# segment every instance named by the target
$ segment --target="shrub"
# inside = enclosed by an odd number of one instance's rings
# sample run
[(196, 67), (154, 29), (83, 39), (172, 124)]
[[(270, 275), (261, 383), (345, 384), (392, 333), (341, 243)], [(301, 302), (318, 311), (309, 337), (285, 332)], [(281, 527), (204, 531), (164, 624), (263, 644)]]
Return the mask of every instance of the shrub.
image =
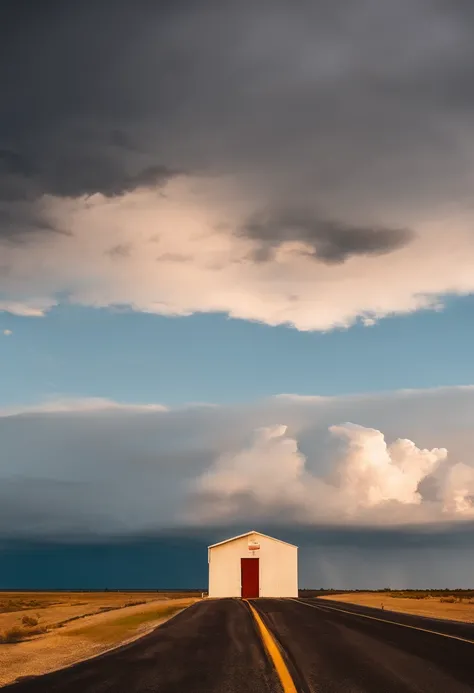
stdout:
[(38, 626), (26, 629), (25, 630), (25, 637), (29, 637), (30, 636), (43, 634), (47, 632), (48, 632), (48, 628), (44, 626)]
[(15, 626), (8, 630), (3, 633), (0, 637), (0, 644), (6, 644), (17, 643), (28, 638), (34, 635), (39, 635), (47, 632), (47, 628), (40, 626), (24, 628), (18, 627), (20, 626)]
[(22, 622), (24, 626), (33, 627), (38, 625), (38, 619), (34, 617), (25, 615), (22, 619)]
[(0, 638), (0, 642), (5, 643), (14, 643), (18, 642), (22, 640), (24, 636), (24, 629), (17, 626), (10, 629), (4, 632), (4, 633)]

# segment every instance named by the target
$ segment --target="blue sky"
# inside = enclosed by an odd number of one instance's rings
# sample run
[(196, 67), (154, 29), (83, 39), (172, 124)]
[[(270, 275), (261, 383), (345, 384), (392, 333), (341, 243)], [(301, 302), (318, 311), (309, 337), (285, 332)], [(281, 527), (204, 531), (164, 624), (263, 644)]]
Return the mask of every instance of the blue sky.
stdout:
[(27, 318), (3, 314), (0, 318), (0, 330), (11, 330), (12, 334), (0, 339), (0, 406), (36, 403), (54, 397), (105, 397), (122, 402), (159, 403), (174, 407), (189, 402), (233, 403), (283, 393), (332, 395), (469, 384), (474, 382), (474, 298), (448, 299), (445, 309), (387, 318), (369, 328), (360, 324), (349, 329), (318, 333), (303, 332), (282, 326), (275, 327), (228, 318), (222, 315), (199, 315), (171, 318), (156, 315), (61, 305), (41, 318)]

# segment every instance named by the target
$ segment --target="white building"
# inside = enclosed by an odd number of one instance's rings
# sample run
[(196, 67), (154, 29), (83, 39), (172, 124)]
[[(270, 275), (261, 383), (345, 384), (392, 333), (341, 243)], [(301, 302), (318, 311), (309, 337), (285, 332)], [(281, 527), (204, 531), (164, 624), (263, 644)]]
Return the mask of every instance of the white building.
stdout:
[(255, 531), (231, 538), (208, 547), (209, 577), (209, 598), (235, 597), (249, 598), (262, 597), (298, 597), (298, 586), (297, 547), (291, 544)]

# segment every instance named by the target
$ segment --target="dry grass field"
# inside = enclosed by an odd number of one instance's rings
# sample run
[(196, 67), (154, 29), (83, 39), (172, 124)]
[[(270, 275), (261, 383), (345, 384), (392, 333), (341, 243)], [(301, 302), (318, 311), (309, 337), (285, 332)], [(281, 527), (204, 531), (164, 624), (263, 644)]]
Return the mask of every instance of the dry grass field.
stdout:
[(106, 650), (140, 636), (195, 601), (200, 595), (195, 594), (161, 593), (78, 592), (20, 593), (0, 593), (0, 687), (24, 677), (46, 673), (100, 653)]
[(379, 608), (383, 605), (385, 609), (409, 614), (474, 623), (474, 593), (467, 592), (464, 596), (454, 593), (442, 594), (419, 591), (410, 593), (404, 592), (360, 592), (330, 595), (325, 595), (319, 598)]

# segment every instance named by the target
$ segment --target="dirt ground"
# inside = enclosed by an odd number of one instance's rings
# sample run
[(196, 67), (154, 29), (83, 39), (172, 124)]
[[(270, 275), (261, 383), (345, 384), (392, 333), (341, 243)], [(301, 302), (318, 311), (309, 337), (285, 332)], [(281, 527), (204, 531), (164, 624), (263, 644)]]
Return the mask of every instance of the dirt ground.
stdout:
[(385, 609), (409, 614), (474, 623), (474, 600), (465, 599), (460, 602), (448, 603), (440, 601), (441, 597), (433, 597), (429, 596), (422, 599), (417, 599), (401, 597), (395, 597), (379, 593), (347, 593), (349, 594), (327, 595), (319, 598), (379, 608), (383, 605)]
[[(38, 625), (48, 629), (46, 633), (25, 637), (24, 641), (0, 643), (0, 687), (23, 677), (46, 673), (100, 653), (141, 636), (195, 601), (196, 597), (176, 597), (154, 593), (143, 594), (105, 593), (77, 593), (63, 594), (57, 593), (15, 594), (7, 595), (3, 592), (0, 596), (0, 635), (12, 628), (25, 628), (22, 617), (29, 616), (38, 621)], [(18, 610), (1, 612), (2, 608), (10, 609), (15, 607), (23, 607)]]

